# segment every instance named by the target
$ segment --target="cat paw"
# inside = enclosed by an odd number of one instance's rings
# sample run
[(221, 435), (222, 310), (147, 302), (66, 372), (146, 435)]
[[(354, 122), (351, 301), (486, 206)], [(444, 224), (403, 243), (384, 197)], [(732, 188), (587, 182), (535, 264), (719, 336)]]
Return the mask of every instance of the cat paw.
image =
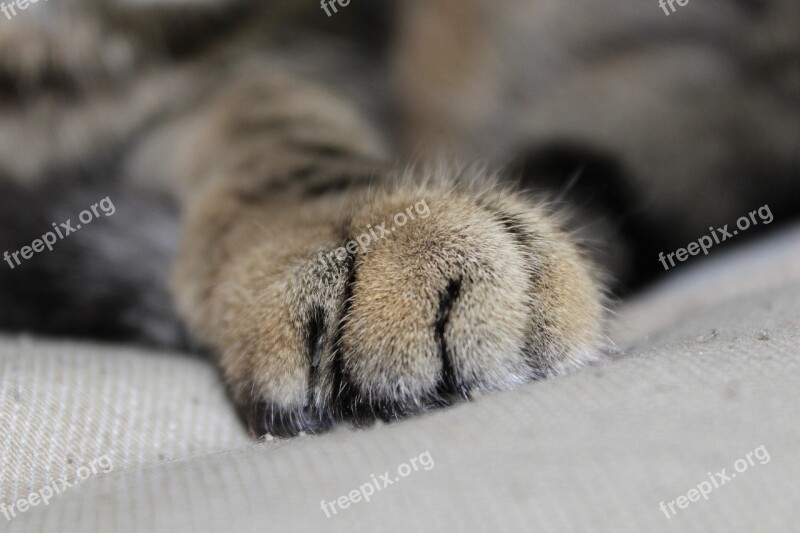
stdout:
[(219, 339), (222, 367), (245, 417), (255, 433), (282, 436), (323, 431), (339, 420), (363, 424), (375, 419), (393, 420), (492, 391), (507, 390), (584, 364), (597, 354), (603, 321), (601, 290), (592, 267), (552, 213), (520, 196), (502, 192), (478, 193), (419, 187), (380, 195), (354, 209), (325, 246), (306, 240), (319, 232), (304, 232), (303, 214), (293, 223), (295, 237), (273, 239), (237, 256), (226, 273), (225, 300), (218, 308), (227, 333)]

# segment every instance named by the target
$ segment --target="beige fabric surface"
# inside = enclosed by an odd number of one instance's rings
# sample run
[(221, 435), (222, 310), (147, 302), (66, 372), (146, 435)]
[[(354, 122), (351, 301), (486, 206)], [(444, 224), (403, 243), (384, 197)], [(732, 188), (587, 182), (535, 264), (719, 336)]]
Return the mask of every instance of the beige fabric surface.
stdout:
[[(0, 531), (22, 532), (61, 531), (444, 531), (775, 531), (800, 531), (800, 439), (800, 232), (796, 229), (732, 254), (720, 250), (702, 266), (684, 265), (670, 280), (625, 306), (612, 337), (625, 353), (576, 373), (400, 423), (356, 431), (343, 428), (324, 436), (257, 445), (248, 443), (230, 410), (211, 365), (179, 355), (138, 353), (109, 354), (119, 349), (6, 340), (0, 353), (0, 441), (3, 492), (20, 497), (76, 464), (64, 464), (69, 454), (86, 462), (105, 453), (114, 458), (114, 472), (99, 475), (7, 522), (0, 514)], [(771, 461), (754, 465), (669, 519), (659, 509), (659, 502), (671, 502), (724, 468), (731, 474), (735, 462), (762, 445)], [(400, 465), (428, 451), (436, 466), (411, 474), (327, 519), (319, 502), (338, 499), (388, 471), (393, 479)]]
[[(0, 502), (10, 503), (55, 480), (76, 478), (76, 470), (107, 454), (116, 471), (249, 444), (250, 440), (228, 403), (216, 369), (205, 360), (177, 354), (156, 353), (67, 342), (59, 343), (7, 337), (0, 340)], [(0, 514), (0, 532), (5, 520)]]

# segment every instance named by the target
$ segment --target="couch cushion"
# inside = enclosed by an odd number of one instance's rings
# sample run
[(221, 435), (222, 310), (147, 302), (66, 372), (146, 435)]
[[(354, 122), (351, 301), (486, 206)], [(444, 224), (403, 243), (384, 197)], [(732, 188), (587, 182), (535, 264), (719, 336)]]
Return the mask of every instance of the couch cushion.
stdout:
[[(217, 450), (225, 450), (248, 444), (250, 440), (231, 408), (215, 368), (205, 360), (173, 353), (150, 353), (145, 351), (68, 342), (46, 342), (19, 337), (0, 339), (0, 502), (8, 504), (55, 480), (75, 478), (77, 469), (105, 455), (109, 456), (116, 470), (139, 467)], [(0, 531), (5, 520), (0, 514)]]

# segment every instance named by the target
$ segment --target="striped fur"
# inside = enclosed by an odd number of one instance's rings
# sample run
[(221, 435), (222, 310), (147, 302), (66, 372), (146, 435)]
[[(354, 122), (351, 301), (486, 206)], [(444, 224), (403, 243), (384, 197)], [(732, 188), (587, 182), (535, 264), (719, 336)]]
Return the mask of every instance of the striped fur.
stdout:
[[(192, 3), (61, 0), (37, 5), (0, 26), (0, 188), (5, 193), (0, 243), (15, 250), (94, 196), (118, 199), (119, 215), (65, 239), (60, 250), (0, 275), (0, 303), (26, 312), (0, 315), (4, 328), (58, 334), (87, 334), (205, 350), (219, 362), (235, 401), (256, 434), (288, 435), (322, 430), (341, 420), (394, 419), (490, 391), (505, 390), (585, 364), (601, 354), (608, 279), (643, 279), (658, 266), (652, 251), (668, 249), (767, 202), (784, 219), (796, 212), (800, 102), (800, 45), (794, 28), (800, 16), (792, 0), (694, 2), (669, 19), (655, 6), (629, 1), (551, 3), (534, 0), (406, 0), (380, 8), (352, 3), (329, 19), (314, 3), (237, 1)], [(43, 290), (26, 290), (34, 279), (44, 280)], [(479, 158), (485, 165), (456, 163)]]

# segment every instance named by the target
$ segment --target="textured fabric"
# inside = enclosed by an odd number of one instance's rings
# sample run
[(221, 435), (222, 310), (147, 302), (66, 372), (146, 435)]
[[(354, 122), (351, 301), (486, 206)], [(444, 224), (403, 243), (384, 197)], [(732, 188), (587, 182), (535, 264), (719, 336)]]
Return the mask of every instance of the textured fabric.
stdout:
[[(328, 435), (255, 445), (247, 443), (210, 365), (177, 355), (107, 354), (111, 349), (5, 342), (0, 400), (3, 490), (22, 498), (65, 467), (62, 463), (69, 452), (85, 461), (108, 452), (114, 459), (114, 472), (99, 475), (8, 522), (0, 514), (0, 532), (207, 531), (410, 531), (503, 531), (513, 529), (544, 531), (797, 531), (800, 525), (800, 426), (797, 422), (800, 390), (800, 232), (796, 230), (731, 255), (721, 253), (697, 268), (687, 264), (671, 279), (622, 308), (613, 339), (622, 350), (613, 358), (572, 374), (404, 422), (357, 431), (342, 428)], [(398, 467), (427, 452), (435, 465), (430, 470), (420, 469), (359, 501), (328, 518), (320, 505), (345, 496), (389, 472), (388, 481), (398, 477)], [(682, 510), (674, 502), (724, 469), (733, 478)], [(733, 465), (762, 446), (770, 458), (737, 473)], [(677, 510), (669, 519), (659, 506), (663, 500)], [(181, 460), (160, 462), (159, 453)]]
[[(22, 338), (0, 340), (0, 502), (9, 503), (55, 480), (74, 480), (77, 469), (107, 454), (116, 470), (155, 464), (162, 461), (241, 446), (250, 442), (231, 409), (215, 368), (204, 360), (168, 353), (141, 353), (133, 350), (68, 343), (38, 342)], [(0, 532), (5, 520), (0, 514)]]

